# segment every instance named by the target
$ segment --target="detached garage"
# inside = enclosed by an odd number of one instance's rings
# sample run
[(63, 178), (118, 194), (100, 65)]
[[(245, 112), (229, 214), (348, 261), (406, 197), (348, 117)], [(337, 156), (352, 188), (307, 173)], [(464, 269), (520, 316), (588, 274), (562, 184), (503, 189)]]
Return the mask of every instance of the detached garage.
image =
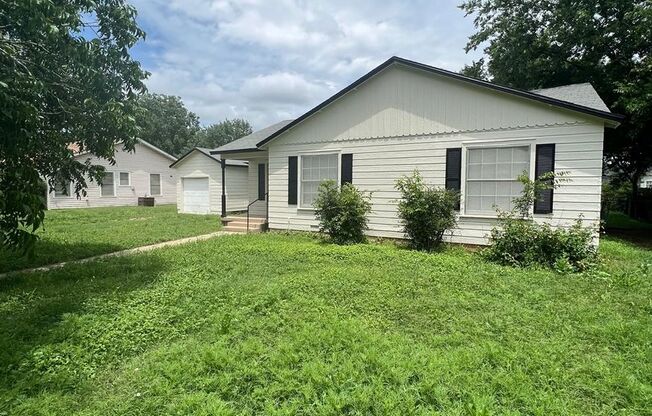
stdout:
[[(204, 214), (221, 214), (222, 176), (222, 168), (220, 158), (209, 154), (209, 149), (201, 148), (195, 148), (169, 166), (175, 170), (177, 179), (177, 210), (181, 213)], [(240, 211), (246, 209), (248, 202), (247, 192), (248, 170), (248, 165), (245, 161), (227, 160), (225, 168), (227, 211)]]

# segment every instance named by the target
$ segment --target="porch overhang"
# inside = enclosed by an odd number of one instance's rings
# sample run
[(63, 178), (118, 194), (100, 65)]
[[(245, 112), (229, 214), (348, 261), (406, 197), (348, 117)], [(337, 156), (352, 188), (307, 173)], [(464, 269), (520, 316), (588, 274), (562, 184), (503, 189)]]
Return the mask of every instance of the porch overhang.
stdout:
[(238, 149), (221, 151), (218, 149), (209, 152), (213, 155), (219, 155), (221, 159), (226, 160), (243, 160), (256, 159), (267, 158), (268, 153), (266, 149)]

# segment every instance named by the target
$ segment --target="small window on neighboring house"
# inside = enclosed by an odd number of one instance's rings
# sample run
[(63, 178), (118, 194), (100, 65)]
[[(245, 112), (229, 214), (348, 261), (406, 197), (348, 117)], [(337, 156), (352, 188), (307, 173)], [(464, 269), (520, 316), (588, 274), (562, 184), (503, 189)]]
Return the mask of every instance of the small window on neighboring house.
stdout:
[(645, 182), (645, 187), (648, 188), (652, 188), (652, 181), (650, 180), (649, 180)]
[(161, 175), (159, 174), (150, 174), (150, 195), (161, 195)]
[(120, 172), (119, 181), (119, 185), (122, 186), (129, 186), (130, 184), (130, 173), (128, 172)]
[(100, 184), (101, 190), (101, 196), (105, 197), (108, 196), (115, 196), (115, 189), (114, 172), (105, 172), (102, 178), (101, 185)]
[(311, 207), (316, 197), (320, 183), (325, 180), (338, 180), (338, 154), (323, 154), (319, 155), (309, 155), (301, 156), (300, 187), (300, 205), (303, 207)]
[(506, 211), (513, 208), (512, 202), (514, 198), (519, 196), (524, 186), (516, 178), (523, 172), (529, 172), (530, 160), (530, 149), (527, 145), (519, 147), (480, 148), (468, 150), (466, 163), (465, 208), (466, 213), (493, 215), (496, 208)]
[(57, 197), (67, 197), (71, 196), (71, 184), (70, 182), (62, 181), (56, 181), (54, 185), (54, 196)]

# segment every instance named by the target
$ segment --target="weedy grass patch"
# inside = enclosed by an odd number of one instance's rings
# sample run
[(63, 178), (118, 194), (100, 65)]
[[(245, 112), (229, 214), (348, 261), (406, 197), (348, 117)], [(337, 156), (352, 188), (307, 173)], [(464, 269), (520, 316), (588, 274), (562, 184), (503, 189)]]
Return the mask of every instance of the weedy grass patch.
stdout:
[(36, 244), (35, 256), (31, 258), (24, 257), (15, 252), (0, 250), (0, 273), (89, 257), (145, 245), (208, 233), (218, 230), (222, 226), (217, 215), (202, 215), (178, 214), (175, 205), (164, 205), (153, 207), (140, 207), (136, 206), (53, 210), (47, 211), (44, 226), (38, 233), (40, 238)]
[(511, 268), (490, 263), (477, 254), (453, 247), (434, 254), (413, 251), (387, 244), (331, 245), (309, 235), (235, 235), (128, 257), (105, 260), (0, 282), (0, 332), (0, 409), (10, 414), (144, 415), (149, 414), (271, 414), (275, 415), (396, 414), (489, 415), (493, 414), (644, 415), (652, 406), (652, 365), (649, 355), (652, 337), (650, 265), (652, 252), (608, 237), (601, 242), (602, 266), (588, 273), (564, 275), (545, 270)]

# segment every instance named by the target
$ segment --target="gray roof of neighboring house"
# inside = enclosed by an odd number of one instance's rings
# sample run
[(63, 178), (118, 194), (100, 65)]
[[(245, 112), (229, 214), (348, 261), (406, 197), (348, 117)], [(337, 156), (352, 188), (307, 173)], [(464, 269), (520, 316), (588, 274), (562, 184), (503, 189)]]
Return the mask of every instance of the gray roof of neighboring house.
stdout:
[[(176, 163), (177, 158), (171, 155), (152, 144), (142, 139), (138, 138), (137, 141), (144, 146), (168, 158)], [(68, 145), (69, 149), (73, 150), (74, 154), (74, 157), (90, 154), (90, 151), (86, 150), (79, 152), (79, 147), (76, 143), (72, 143)], [(115, 144), (121, 143), (120, 141)]]
[(596, 91), (590, 83), (580, 83), (550, 88), (532, 90), (529, 92), (560, 100), (606, 112), (611, 111), (602, 100)]
[(285, 126), (289, 124), (294, 120), (285, 120), (254, 132), (248, 135), (210, 151), (211, 154), (222, 153), (229, 153), (243, 151), (248, 151), (257, 150), (257, 144), (269, 136), (285, 127)]
[[(211, 154), (211, 149), (199, 147), (195, 147), (183, 155), (173, 163), (169, 166), (172, 167), (174, 166), (190, 155), (193, 151), (197, 151), (209, 157), (219, 163), (220, 161), (220, 157), (216, 155)], [(226, 164), (230, 166), (248, 166), (248, 163), (246, 161), (236, 160), (226, 160)]]

